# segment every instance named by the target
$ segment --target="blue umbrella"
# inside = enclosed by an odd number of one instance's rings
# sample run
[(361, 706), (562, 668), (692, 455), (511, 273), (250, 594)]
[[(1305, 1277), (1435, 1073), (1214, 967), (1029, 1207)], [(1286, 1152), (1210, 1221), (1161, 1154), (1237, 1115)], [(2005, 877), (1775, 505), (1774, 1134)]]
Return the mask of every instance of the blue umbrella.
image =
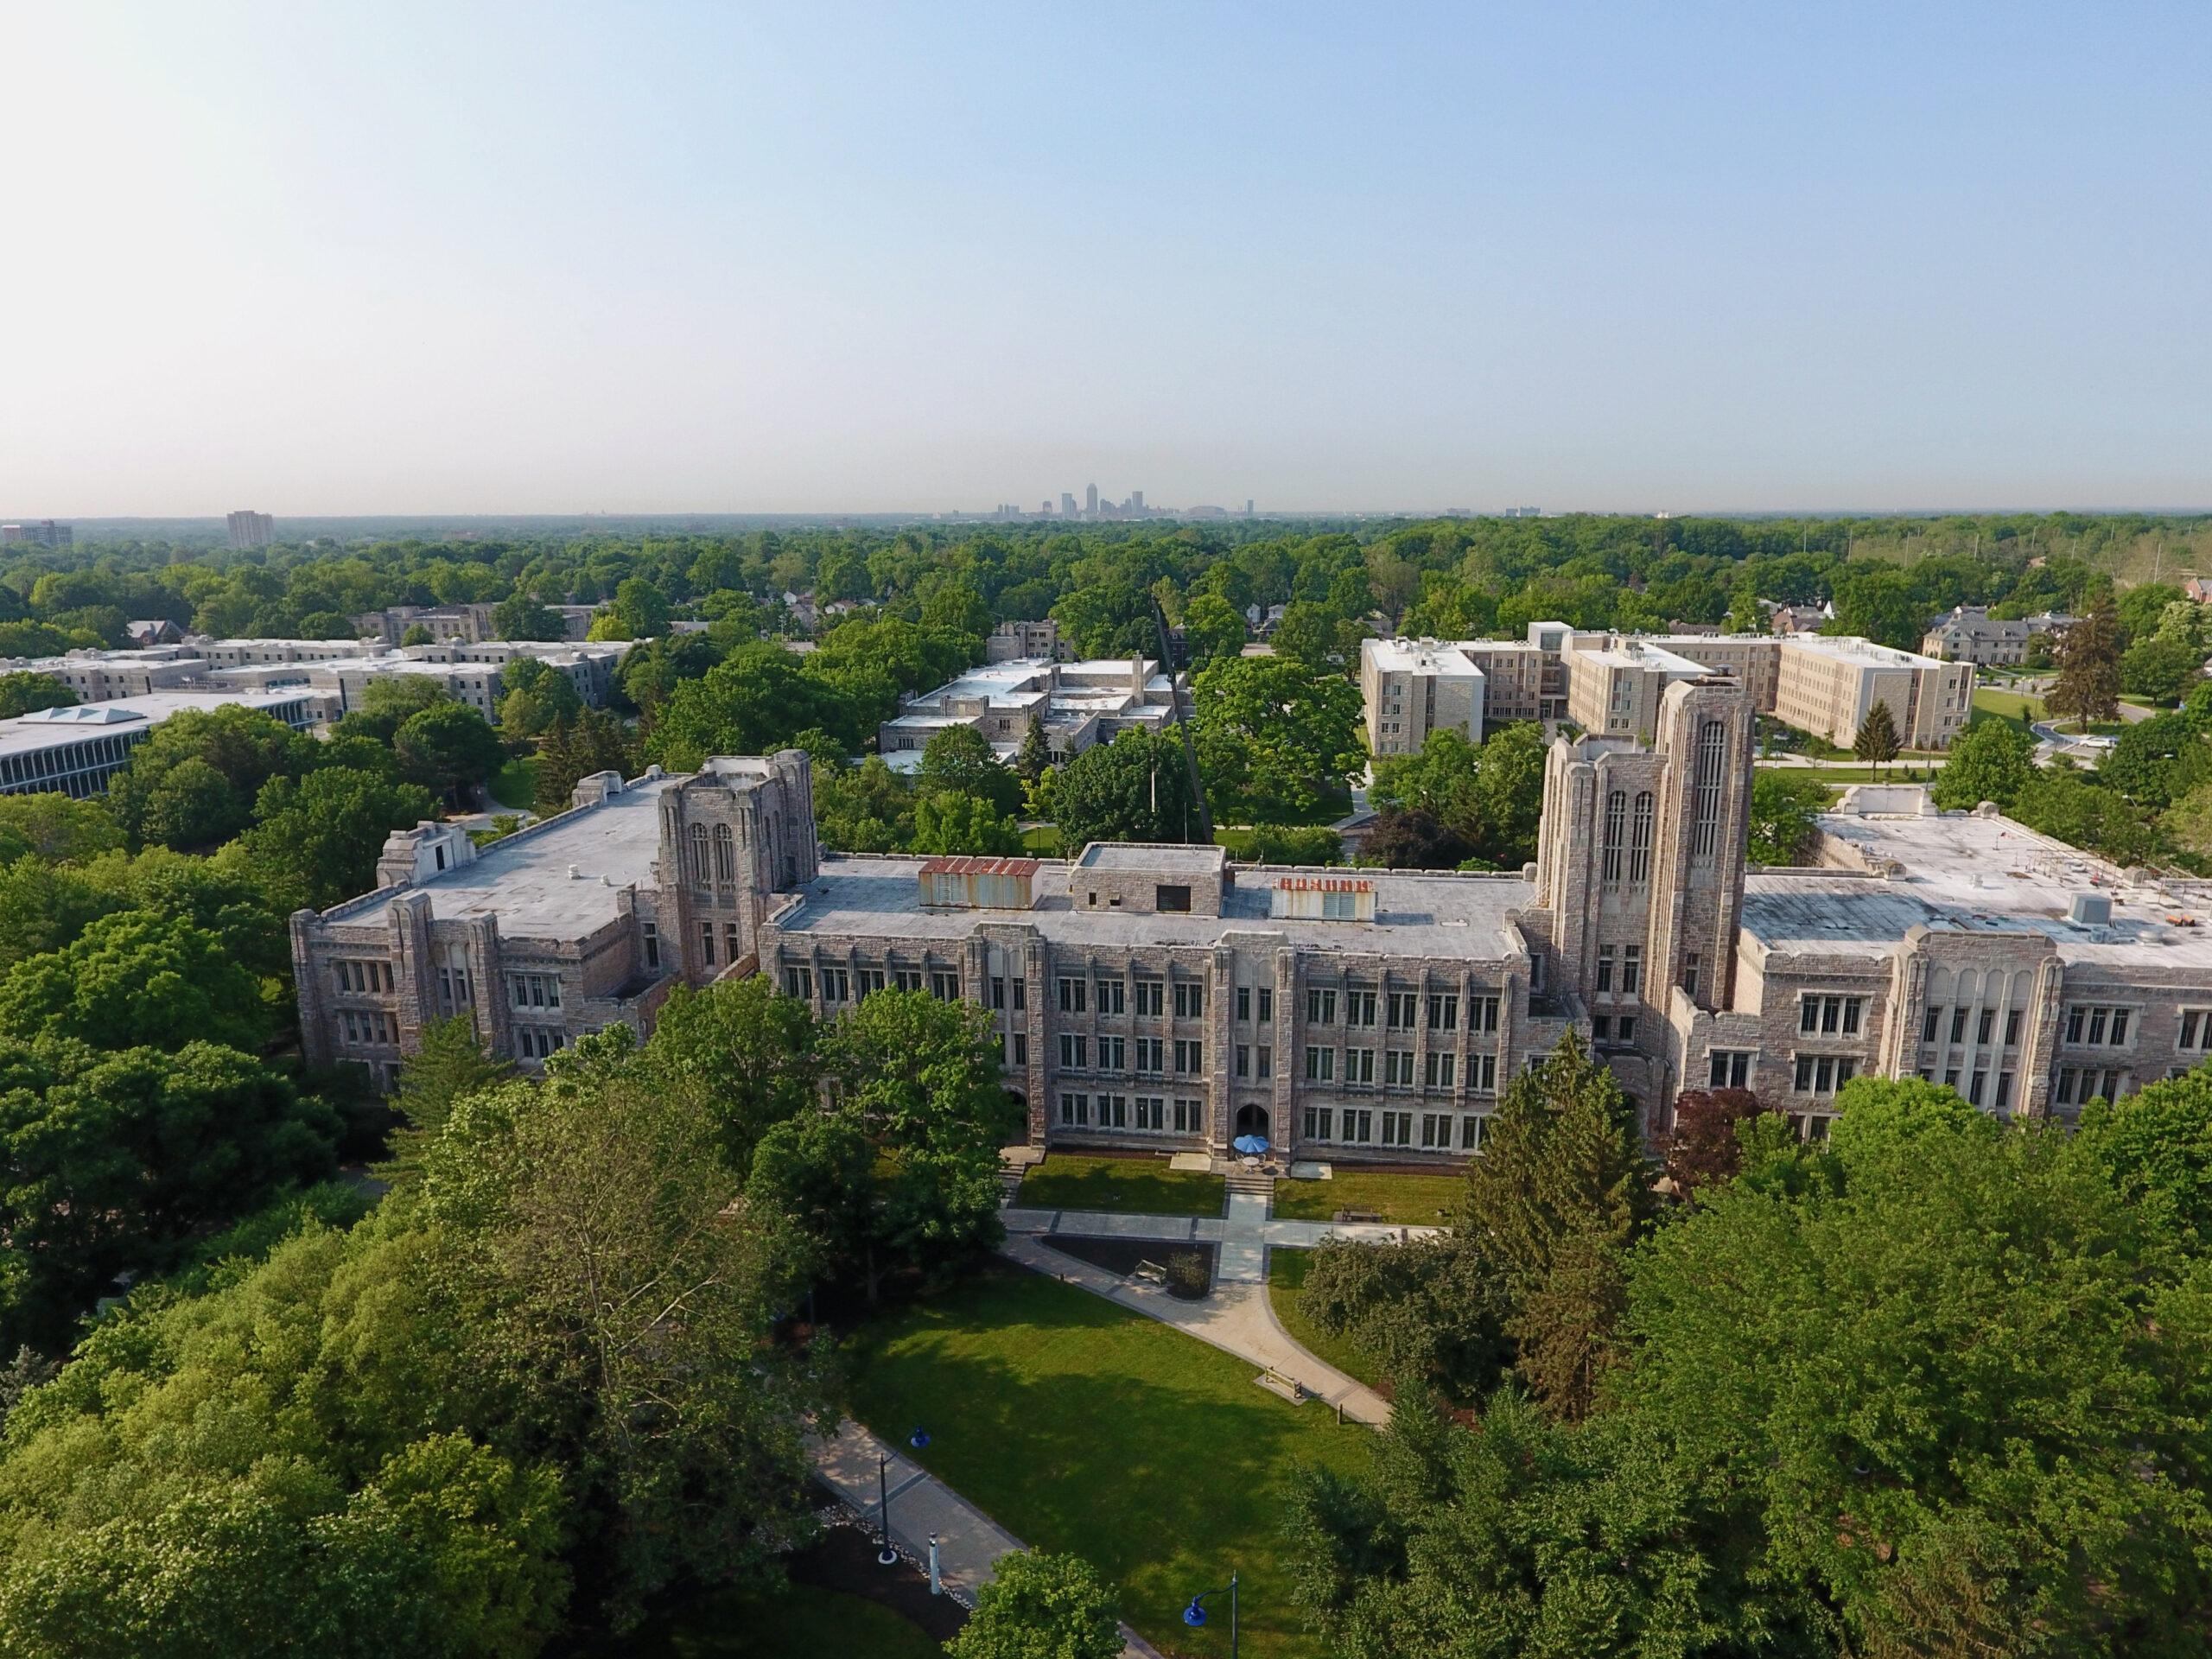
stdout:
[(1248, 1135), (1237, 1138), (1232, 1143), (1233, 1148), (1238, 1153), (1251, 1155), (1256, 1155), (1266, 1153), (1269, 1148), (1270, 1143), (1265, 1137), (1256, 1135)]

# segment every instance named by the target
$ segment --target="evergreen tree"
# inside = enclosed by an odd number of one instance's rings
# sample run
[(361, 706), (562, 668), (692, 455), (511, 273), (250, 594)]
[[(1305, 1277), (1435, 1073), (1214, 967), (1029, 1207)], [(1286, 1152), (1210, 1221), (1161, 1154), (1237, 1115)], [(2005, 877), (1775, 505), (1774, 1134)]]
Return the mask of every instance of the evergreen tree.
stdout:
[(1033, 787), (1039, 783), (1051, 761), (1042, 717), (1033, 715), (1014, 764), (1014, 770), (1026, 783)]
[(1878, 699), (1860, 722), (1853, 741), (1853, 754), (1872, 766), (1886, 766), (1896, 759), (1901, 747), (1895, 720), (1888, 703)]
[(2121, 681), (2120, 632), (2116, 613), (2108, 599), (2101, 601), (2057, 639), (2052, 649), (2060, 671), (2057, 683), (2044, 698), (2045, 707), (2051, 717), (2074, 719), (2083, 730), (2091, 720), (2116, 720)]
[(574, 787), (582, 779), (603, 770), (620, 771), (626, 779), (639, 769), (638, 745), (619, 718), (606, 710), (582, 709), (573, 722), (557, 720), (541, 741), (537, 759), (535, 805), (541, 814), (550, 816), (569, 809)]

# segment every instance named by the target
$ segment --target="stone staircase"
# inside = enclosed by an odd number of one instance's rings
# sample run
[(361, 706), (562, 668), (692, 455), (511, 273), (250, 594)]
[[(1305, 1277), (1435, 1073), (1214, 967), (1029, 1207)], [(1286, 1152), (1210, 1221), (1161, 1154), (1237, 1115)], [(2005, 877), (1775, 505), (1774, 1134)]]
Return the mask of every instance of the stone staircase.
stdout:
[(1226, 1191), (1230, 1194), (1241, 1193), (1256, 1197), (1271, 1205), (1275, 1179), (1274, 1175), (1263, 1170), (1250, 1170), (1238, 1166), (1225, 1173)]

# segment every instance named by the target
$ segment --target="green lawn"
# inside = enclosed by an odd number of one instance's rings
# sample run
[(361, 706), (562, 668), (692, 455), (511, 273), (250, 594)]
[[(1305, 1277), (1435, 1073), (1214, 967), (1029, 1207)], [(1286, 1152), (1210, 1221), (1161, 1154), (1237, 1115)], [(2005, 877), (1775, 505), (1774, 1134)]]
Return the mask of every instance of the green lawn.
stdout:
[(884, 1607), (851, 1594), (795, 1583), (777, 1595), (732, 1592), (709, 1597), (650, 1621), (632, 1637), (598, 1650), (624, 1659), (689, 1659), (690, 1656), (735, 1656), (746, 1659), (814, 1659), (830, 1655), (869, 1656), (869, 1659), (942, 1659), (943, 1649), (919, 1628)]
[(531, 810), (535, 808), (537, 762), (534, 757), (512, 758), (488, 782), (488, 792), (499, 805), (512, 810)]
[(1977, 687), (1974, 698), (1974, 709), (1976, 714), (1988, 714), (2005, 720), (2024, 732), (2027, 729), (2029, 722), (2044, 718), (2044, 705), (2040, 700), (2020, 694), (1986, 687)]
[(1351, 1474), (1368, 1466), (1371, 1430), (1343, 1424), (1317, 1402), (1294, 1407), (1255, 1385), (1253, 1365), (1093, 1295), (1038, 1275), (1002, 1274), (972, 1280), (855, 1332), (848, 1348), (854, 1414), (879, 1431), (903, 1437), (918, 1421), (933, 1437), (921, 1461), (1028, 1545), (1081, 1554), (1120, 1589), (1122, 1616), (1160, 1648), (1179, 1655), (1227, 1654), (1227, 1619), (1192, 1633), (1178, 1618), (1191, 1596), (1241, 1574), (1243, 1653), (1302, 1659), (1322, 1649), (1300, 1625), (1281, 1557), (1284, 1479), (1294, 1464), (1319, 1464)]
[(1338, 1166), (1331, 1181), (1278, 1180), (1274, 1188), (1273, 1214), (1282, 1218), (1329, 1221), (1338, 1208), (1378, 1212), (1387, 1222), (1422, 1226), (1445, 1224), (1436, 1211), (1456, 1209), (1465, 1185), (1460, 1175), (1406, 1175), (1360, 1172)]
[(1292, 1338), (1320, 1359), (1373, 1388), (1382, 1380), (1372, 1361), (1345, 1338), (1330, 1337), (1312, 1324), (1299, 1309), (1299, 1297), (1314, 1253), (1309, 1250), (1276, 1246), (1269, 1249), (1268, 1292), (1274, 1312)]
[(1058, 857), (1062, 855), (1060, 836), (1057, 824), (1039, 824), (1022, 831), (1024, 852), (1029, 855), (1042, 857)]
[(1218, 1217), (1224, 1213), (1225, 1181), (1218, 1175), (1171, 1170), (1165, 1160), (1071, 1156), (1053, 1152), (1043, 1164), (1031, 1167), (1021, 1185), (1018, 1203), (1024, 1207), (1190, 1216)]
[(1936, 756), (1916, 756), (1910, 760), (1903, 760), (1887, 767), (1856, 766), (1826, 766), (1816, 768), (1786, 766), (1760, 766), (1759, 770), (1777, 771), (1815, 778), (1839, 788), (1853, 784), (1875, 783), (1917, 783), (1931, 781), (1936, 772), (1941, 771), (1942, 760)]

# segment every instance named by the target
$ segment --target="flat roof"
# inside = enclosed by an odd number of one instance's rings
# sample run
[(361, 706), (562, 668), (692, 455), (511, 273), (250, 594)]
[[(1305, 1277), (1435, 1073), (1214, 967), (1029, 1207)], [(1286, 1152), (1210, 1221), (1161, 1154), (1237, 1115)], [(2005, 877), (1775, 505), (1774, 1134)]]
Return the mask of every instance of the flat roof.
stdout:
[[(1913, 926), (2041, 931), (2056, 942), (2061, 957), (2072, 963), (2154, 968), (2162, 964), (2212, 971), (2212, 915), (2196, 899), (2155, 883), (2131, 884), (2116, 867), (2003, 817), (1948, 813), (1937, 816), (1822, 816), (1821, 828), (1872, 858), (1896, 864), (1896, 874), (1877, 877), (1801, 873), (1750, 875), (1746, 880), (1743, 926), (1773, 950), (1888, 957)], [(2069, 920), (2073, 898), (2090, 892), (2110, 896), (2114, 906), (2109, 926), (2082, 926)]]
[(36, 752), (66, 746), (96, 736), (144, 729), (187, 710), (238, 706), (266, 710), (302, 702), (308, 695), (296, 691), (177, 691), (156, 692), (109, 700), (67, 710), (47, 710), (0, 721), (0, 753)]
[(1097, 870), (1128, 872), (1213, 872), (1225, 867), (1226, 849), (1217, 845), (1103, 843), (1087, 843), (1077, 861), (1081, 868)]
[[(1535, 904), (1534, 886), (1520, 878), (1442, 872), (1358, 871), (1375, 883), (1378, 902), (1374, 922), (1270, 918), (1271, 875), (1290, 870), (1239, 869), (1239, 884), (1225, 888), (1218, 918), (1177, 912), (1156, 913), (1076, 907), (1069, 893), (1070, 863), (1040, 860), (1029, 911), (921, 909), (917, 877), (926, 861), (918, 857), (831, 855), (777, 923), (786, 935), (849, 936), (877, 950), (951, 944), (986, 925), (1032, 926), (1058, 947), (1210, 946), (1235, 933), (1265, 933), (1314, 950), (1484, 963), (1502, 962), (1526, 949), (1509, 914)], [(1313, 875), (1344, 874), (1340, 868), (1302, 871)]]
[(1779, 637), (1788, 648), (1802, 652), (1809, 652), (1839, 660), (1899, 668), (1931, 669), (1947, 666), (1936, 658), (1877, 644), (1861, 637), (1793, 633)]
[[(659, 851), (658, 795), (677, 778), (636, 779), (598, 805), (568, 811), (483, 849), (474, 861), (438, 874), (403, 891), (429, 895), (434, 918), (448, 919), (496, 915), (502, 936), (566, 942), (591, 935), (613, 921), (620, 911), (620, 889), (647, 882)], [(325, 913), (326, 920), (342, 925), (383, 925), (396, 893), (382, 893), (351, 900)]]
[(1380, 672), (1433, 672), (1482, 678), (1484, 671), (1465, 655), (1459, 644), (1446, 642), (1422, 642), (1397, 639), (1387, 640), (1370, 639), (1363, 642), (1363, 648), (1368, 651)]

